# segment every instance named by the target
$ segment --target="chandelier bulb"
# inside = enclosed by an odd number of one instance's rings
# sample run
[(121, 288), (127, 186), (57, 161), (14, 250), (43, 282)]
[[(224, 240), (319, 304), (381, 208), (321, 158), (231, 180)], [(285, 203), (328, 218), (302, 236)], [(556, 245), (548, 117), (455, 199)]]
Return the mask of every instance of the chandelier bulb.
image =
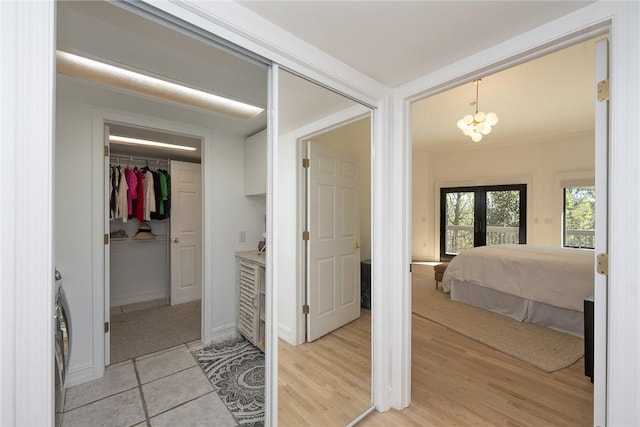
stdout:
[(471, 137), (472, 141), (477, 142), (481, 141), (484, 135), (489, 134), (492, 130), (492, 126), (496, 125), (499, 120), (495, 112), (485, 113), (478, 110), (478, 87), (481, 80), (479, 79), (475, 81), (476, 89), (475, 111), (474, 115), (468, 114), (456, 122), (457, 127), (462, 131), (465, 136)]

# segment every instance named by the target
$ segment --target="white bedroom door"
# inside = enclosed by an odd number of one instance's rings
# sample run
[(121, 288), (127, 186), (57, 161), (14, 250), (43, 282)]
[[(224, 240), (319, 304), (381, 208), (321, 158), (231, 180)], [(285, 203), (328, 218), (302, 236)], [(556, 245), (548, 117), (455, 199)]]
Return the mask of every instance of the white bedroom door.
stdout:
[(171, 284), (170, 295), (171, 305), (179, 304), (201, 299), (202, 295), (202, 189), (201, 168), (200, 164), (175, 161), (171, 160), (171, 213), (170, 218), (171, 240), (170, 244)]
[(309, 231), (307, 269), (307, 303), (309, 307), (307, 319), (307, 341), (312, 341), (360, 317), (360, 249), (358, 189), (358, 161), (357, 157), (320, 143), (308, 142), (307, 150), (309, 161), (307, 180), (307, 222)]
[[(595, 213), (595, 254), (608, 254), (608, 186), (609, 162), (608, 158), (609, 128), (609, 100), (602, 99), (600, 93), (595, 101), (595, 156), (596, 160), (595, 175), (596, 202)], [(595, 274), (594, 287), (594, 419), (593, 425), (606, 425), (607, 358), (608, 336), (607, 328), (608, 304), (608, 284), (607, 275)], [(595, 83), (596, 87), (609, 78), (608, 63), (608, 40), (604, 39), (597, 42), (596, 46)]]

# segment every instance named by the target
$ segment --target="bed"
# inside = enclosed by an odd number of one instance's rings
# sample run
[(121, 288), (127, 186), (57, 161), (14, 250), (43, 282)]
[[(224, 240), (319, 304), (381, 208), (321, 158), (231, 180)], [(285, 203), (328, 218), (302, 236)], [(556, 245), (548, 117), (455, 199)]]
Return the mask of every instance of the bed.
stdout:
[(451, 299), (479, 307), (508, 316), (520, 321), (541, 324), (554, 329), (582, 337), (584, 336), (584, 299), (594, 294), (594, 251), (515, 244), (478, 247), (462, 251), (449, 264), (443, 276), (443, 290), (450, 293)]

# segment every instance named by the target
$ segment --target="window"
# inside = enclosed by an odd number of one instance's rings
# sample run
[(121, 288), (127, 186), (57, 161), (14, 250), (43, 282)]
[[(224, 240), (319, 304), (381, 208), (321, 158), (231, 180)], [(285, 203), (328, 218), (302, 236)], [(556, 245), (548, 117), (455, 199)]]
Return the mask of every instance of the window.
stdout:
[(595, 186), (583, 185), (585, 186), (567, 186), (563, 188), (563, 247), (595, 249)]
[(446, 188), (441, 188), (440, 252), (442, 260), (450, 260), (462, 250), (478, 246), (515, 243), (526, 244), (526, 184)]

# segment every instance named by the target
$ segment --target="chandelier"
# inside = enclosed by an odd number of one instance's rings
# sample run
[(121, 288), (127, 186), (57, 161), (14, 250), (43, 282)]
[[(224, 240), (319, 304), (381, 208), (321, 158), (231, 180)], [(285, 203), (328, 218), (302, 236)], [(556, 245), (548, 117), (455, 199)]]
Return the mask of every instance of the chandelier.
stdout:
[(498, 123), (498, 118), (496, 114), (492, 112), (486, 114), (478, 110), (478, 89), (481, 79), (478, 79), (473, 82), (476, 86), (475, 115), (468, 114), (457, 122), (457, 127), (462, 131), (464, 135), (471, 137), (473, 142), (478, 142), (482, 140), (483, 136), (489, 134), (491, 131), (493, 126)]

